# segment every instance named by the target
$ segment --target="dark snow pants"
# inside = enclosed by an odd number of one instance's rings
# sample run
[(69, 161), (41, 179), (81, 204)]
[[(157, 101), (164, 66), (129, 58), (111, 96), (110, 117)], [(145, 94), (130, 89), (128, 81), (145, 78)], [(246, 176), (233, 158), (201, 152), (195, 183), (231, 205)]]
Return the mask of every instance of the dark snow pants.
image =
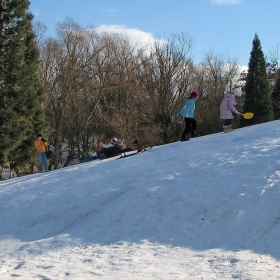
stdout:
[(195, 130), (196, 132), (197, 127), (197, 123), (195, 119), (193, 118), (184, 118), (185, 122), (185, 128), (182, 134), (181, 140), (185, 140), (187, 135), (190, 133), (194, 134)]

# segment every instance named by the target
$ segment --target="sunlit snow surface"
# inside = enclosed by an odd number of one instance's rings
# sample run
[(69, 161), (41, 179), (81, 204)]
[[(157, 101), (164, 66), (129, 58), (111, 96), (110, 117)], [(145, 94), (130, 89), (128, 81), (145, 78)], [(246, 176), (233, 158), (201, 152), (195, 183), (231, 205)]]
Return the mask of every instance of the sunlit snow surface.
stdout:
[(238, 129), (230, 133), (220, 133), (156, 147), (145, 153), (119, 160), (114, 158), (101, 161), (94, 161), (41, 174), (30, 175), (0, 182), (0, 279), (192, 279), (280, 279), (280, 120), (269, 123)]

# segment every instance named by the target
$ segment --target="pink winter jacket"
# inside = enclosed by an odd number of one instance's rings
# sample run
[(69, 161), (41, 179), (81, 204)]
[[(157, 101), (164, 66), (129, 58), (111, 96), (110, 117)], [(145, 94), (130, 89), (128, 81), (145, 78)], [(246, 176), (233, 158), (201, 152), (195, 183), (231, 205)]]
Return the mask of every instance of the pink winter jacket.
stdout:
[(220, 108), (220, 119), (233, 119), (233, 115), (232, 112), (233, 112), (237, 114), (238, 112), (234, 106), (236, 104), (235, 101), (235, 96), (232, 92), (228, 92), (224, 97), (224, 98), (221, 103)]

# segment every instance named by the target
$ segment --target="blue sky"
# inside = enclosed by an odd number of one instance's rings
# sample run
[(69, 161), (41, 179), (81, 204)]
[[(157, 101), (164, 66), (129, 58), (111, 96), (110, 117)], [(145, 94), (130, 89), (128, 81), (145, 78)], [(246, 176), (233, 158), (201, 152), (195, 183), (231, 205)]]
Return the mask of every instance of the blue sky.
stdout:
[(77, 23), (84, 27), (92, 26), (101, 30), (110, 30), (124, 32), (132, 36), (136, 34), (144, 40), (148, 40), (152, 38), (162, 38), (172, 34), (184, 32), (193, 38), (195, 44), (192, 51), (196, 62), (200, 62), (204, 54), (211, 50), (217, 55), (226, 55), (237, 59), (238, 63), (244, 66), (248, 65), (254, 36), (256, 32), (261, 42), (263, 51), (266, 56), (271, 51), (277, 49), (280, 39), (278, 28), (280, 24), (279, 9), (280, 11), (280, 0), (106, 0), (102, 1), (98, 0), (30, 0), (30, 10), (35, 16), (34, 20), (44, 23), (48, 28), (48, 35), (55, 37), (55, 25), (70, 16)]

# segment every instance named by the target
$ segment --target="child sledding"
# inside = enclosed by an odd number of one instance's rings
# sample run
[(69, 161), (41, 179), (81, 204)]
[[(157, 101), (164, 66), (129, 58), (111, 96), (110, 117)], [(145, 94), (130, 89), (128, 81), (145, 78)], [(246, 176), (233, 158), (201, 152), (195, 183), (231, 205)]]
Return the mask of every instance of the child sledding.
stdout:
[[(84, 156), (80, 158), (80, 162), (88, 162), (94, 160), (100, 159), (105, 159), (115, 157), (119, 155), (120, 155), (119, 159), (133, 155), (143, 151), (148, 150), (137, 141), (139, 140), (135, 140), (134, 143), (137, 147), (128, 147), (127, 149), (125, 143), (124, 145), (124, 140), (117, 139), (115, 136), (108, 144), (100, 143), (100, 148), (98, 151), (91, 153), (87, 156)], [(128, 152), (132, 152), (135, 151), (134, 153), (129, 153), (128, 155)]]

